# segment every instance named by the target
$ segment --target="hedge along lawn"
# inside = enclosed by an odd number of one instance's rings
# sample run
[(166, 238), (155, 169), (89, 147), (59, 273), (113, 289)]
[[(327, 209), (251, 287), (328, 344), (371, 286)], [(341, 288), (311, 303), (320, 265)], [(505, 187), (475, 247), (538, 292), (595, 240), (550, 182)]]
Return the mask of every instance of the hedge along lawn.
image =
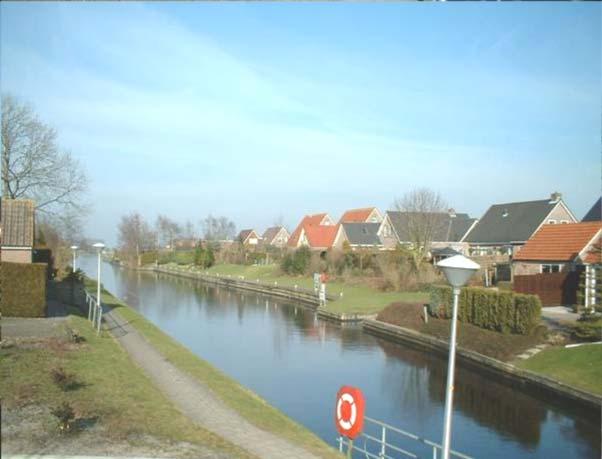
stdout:
[[(250, 422), (260, 428), (273, 433), (321, 457), (328, 458), (341, 458), (339, 454), (313, 433), (291, 419), (254, 393), (227, 376), (204, 360), (195, 355), (188, 349), (167, 335), (137, 312), (103, 289), (102, 296), (103, 303), (110, 307), (117, 308), (120, 315), (134, 327), (169, 361), (180, 369), (186, 372), (208, 387), (229, 406)], [(95, 291), (96, 283), (90, 279), (86, 279), (85, 283), (88, 290)]]
[[(72, 405), (78, 417), (106, 427), (103, 434), (110, 438), (127, 440), (130, 435), (134, 442), (139, 435), (146, 434), (167, 442), (189, 442), (239, 458), (253, 458), (250, 454), (194, 424), (171, 404), (112, 337), (106, 333), (96, 336), (88, 320), (71, 314), (68, 318), (68, 325), (87, 340), (77, 345), (54, 338), (43, 340), (39, 346), (29, 345), (25, 349), (18, 345), (0, 349), (0, 373), (3, 377), (0, 393), (5, 407), (16, 409), (29, 403), (54, 408), (66, 401)], [(74, 373), (81, 387), (64, 392), (53, 382), (51, 370), (61, 366), (69, 373)], [(53, 426), (49, 425), (50, 433)]]
[(5, 317), (45, 317), (46, 313), (46, 287), (47, 265), (40, 263), (18, 263), (0, 262), (0, 284), (2, 287), (2, 293), (0, 296), (0, 310)]
[(556, 347), (545, 350), (526, 360), (519, 362), (517, 366), (551, 377), (572, 386), (578, 387), (587, 391), (602, 395), (602, 344), (588, 344), (573, 348)]
[[(327, 302), (324, 309), (330, 312), (341, 313), (373, 314), (380, 311), (390, 304), (396, 302), (426, 302), (430, 296), (425, 292), (385, 292), (363, 285), (347, 285), (342, 282), (327, 282), (327, 294), (337, 296), (336, 300)], [(288, 286), (297, 285), (302, 288), (313, 289), (313, 279), (309, 276), (298, 277), (281, 275), (277, 264), (252, 266), (226, 264), (213, 266), (206, 271), (211, 275), (230, 276), (235, 277), (242, 276), (251, 281), (259, 279), (260, 282), (272, 284), (276, 281), (279, 285)]]

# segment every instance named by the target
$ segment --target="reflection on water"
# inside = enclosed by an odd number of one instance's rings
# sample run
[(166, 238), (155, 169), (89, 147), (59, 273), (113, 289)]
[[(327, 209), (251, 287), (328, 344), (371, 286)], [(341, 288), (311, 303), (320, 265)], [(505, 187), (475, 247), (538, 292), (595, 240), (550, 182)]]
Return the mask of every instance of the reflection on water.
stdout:
[[(197, 354), (256, 392), (290, 416), (333, 444), (336, 434), (332, 419), (335, 393), (342, 384), (350, 384), (361, 388), (366, 398), (368, 415), (435, 441), (441, 438), (446, 370), (446, 362), (437, 356), (380, 339), (365, 333), (357, 326), (341, 326), (319, 320), (313, 312), (285, 301), (245, 292), (233, 291), (163, 274), (127, 271), (105, 263), (103, 270), (103, 283), (110, 290)], [(454, 406), (453, 435), (454, 448), (476, 457), (489, 458), (600, 458), (600, 420), (585, 417), (571, 409), (542, 399), (519, 388), (502, 384), (458, 366)], [(84, 258), (80, 264), (91, 275), (97, 274), (93, 259)]]

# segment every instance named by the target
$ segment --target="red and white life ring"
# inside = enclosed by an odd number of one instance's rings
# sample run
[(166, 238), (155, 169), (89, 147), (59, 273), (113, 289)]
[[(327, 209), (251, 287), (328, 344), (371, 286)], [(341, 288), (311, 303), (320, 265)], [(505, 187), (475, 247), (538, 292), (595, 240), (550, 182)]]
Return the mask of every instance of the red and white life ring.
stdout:
[(365, 405), (363, 395), (359, 389), (347, 386), (344, 386), (338, 391), (335, 412), (335, 421), (337, 429), (341, 435), (352, 439), (358, 436), (361, 432), (363, 428), (364, 407)]

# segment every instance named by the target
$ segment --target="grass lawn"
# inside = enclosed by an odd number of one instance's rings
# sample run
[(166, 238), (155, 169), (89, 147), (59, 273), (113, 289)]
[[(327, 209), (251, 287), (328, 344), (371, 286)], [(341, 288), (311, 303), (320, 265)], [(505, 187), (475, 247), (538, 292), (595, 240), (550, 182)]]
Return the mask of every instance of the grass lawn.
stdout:
[(555, 347), (545, 350), (526, 360), (519, 363), (519, 367), (549, 376), (562, 382), (597, 394), (602, 395), (602, 344), (589, 344), (574, 348)]
[[(377, 313), (393, 302), (427, 302), (428, 294), (424, 292), (385, 292), (363, 285), (348, 285), (339, 281), (327, 282), (327, 293), (337, 297), (336, 300), (327, 302), (325, 310), (336, 313), (349, 313), (370, 314)], [(262, 282), (272, 284), (276, 281), (279, 285), (290, 286), (297, 285), (302, 288), (313, 289), (313, 279), (309, 276), (284, 276), (280, 274), (278, 265), (247, 266), (243, 265), (223, 264), (214, 266), (207, 270), (199, 271), (203, 272), (207, 271), (211, 275), (230, 276), (235, 277), (244, 276), (245, 280), (258, 280)]]
[[(103, 427), (102, 435), (106, 437), (107, 445), (113, 445), (112, 441), (138, 441), (141, 435), (151, 435), (160, 442), (187, 442), (209, 448), (238, 458), (249, 458), (254, 457), (212, 433), (196, 426), (173, 406), (131, 360), (127, 354), (111, 336), (105, 333), (98, 337), (93, 331), (87, 319), (71, 314), (67, 321), (69, 327), (85, 338), (85, 343), (75, 344), (65, 337), (47, 338), (37, 340), (17, 341), (14, 345), (0, 348), (0, 373), (2, 377), (0, 392), (4, 409), (18, 411), (34, 405), (47, 413), (65, 400), (71, 404), (79, 421)], [(43, 445), (37, 445), (25, 438), (27, 448), (33, 448), (29, 453), (58, 437), (56, 418), (47, 414), (43, 434), (38, 430), (30, 434)], [(79, 385), (69, 391), (63, 391), (53, 380), (51, 371), (59, 366), (74, 374)], [(25, 431), (18, 434), (26, 437)], [(72, 436), (64, 436), (65, 441)]]
[[(459, 346), (503, 361), (511, 361), (519, 354), (530, 348), (545, 341), (546, 328), (542, 326), (535, 329), (531, 335), (505, 334), (481, 328), (474, 325), (458, 321), (457, 337)], [(445, 341), (449, 341), (450, 331), (450, 320), (429, 317), (428, 324), (423, 321), (423, 305), (419, 303), (411, 304), (397, 303), (389, 306), (378, 314), (377, 320), (408, 328), (425, 334), (433, 336)]]
[[(167, 335), (137, 312), (113, 296), (109, 292), (102, 290), (103, 302), (109, 306), (116, 307), (123, 318), (127, 320), (172, 363), (182, 370), (188, 373), (206, 385), (229, 406), (250, 422), (259, 427), (282, 437), (304, 448), (321, 457), (328, 458), (340, 458), (339, 454), (309, 430), (292, 420), (283, 413), (270, 405), (264, 400), (194, 354), (188, 349)], [(86, 285), (89, 290), (95, 291), (96, 282), (86, 279)]]

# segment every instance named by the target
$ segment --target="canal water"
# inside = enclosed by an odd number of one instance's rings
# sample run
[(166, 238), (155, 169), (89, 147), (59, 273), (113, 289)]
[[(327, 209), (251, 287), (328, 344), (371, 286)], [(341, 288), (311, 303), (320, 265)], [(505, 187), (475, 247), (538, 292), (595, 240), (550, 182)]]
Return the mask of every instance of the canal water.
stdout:
[[(341, 385), (352, 385), (360, 388), (366, 396), (366, 415), (434, 441), (441, 442), (446, 364), (444, 359), (369, 335), (356, 326), (340, 326), (317, 319), (313, 312), (292, 303), (254, 294), (213, 287), (195, 281), (147, 272), (137, 272), (102, 263), (103, 286), (195, 353), (258, 394), (292, 418), (317, 434), (333, 446), (337, 435), (334, 425), (333, 414), (336, 393)], [(565, 404), (543, 399), (518, 387), (509, 387), (461, 367), (457, 368), (452, 433), (453, 449), (480, 458), (591, 458), (600, 459), (600, 418), (582, 413)], [(96, 277), (96, 261), (94, 257), (82, 256), (79, 261), (81, 268), (92, 277)]]

